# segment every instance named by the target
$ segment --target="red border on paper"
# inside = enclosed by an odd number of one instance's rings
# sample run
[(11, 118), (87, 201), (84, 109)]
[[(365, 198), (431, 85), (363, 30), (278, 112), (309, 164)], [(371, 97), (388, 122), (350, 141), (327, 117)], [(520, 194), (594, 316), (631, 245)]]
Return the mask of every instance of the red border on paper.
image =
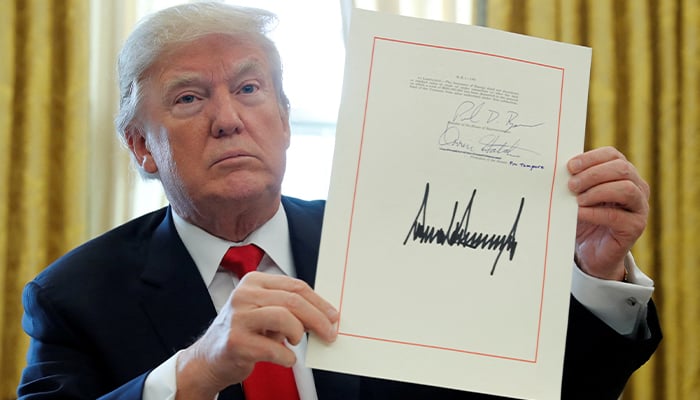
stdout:
[[(564, 68), (523, 59), (478, 51), (414, 42), (375, 36), (372, 47), (369, 76), (367, 81), (367, 85), (360, 143), (348, 231), (342, 280), (339, 310), (341, 317), (339, 321), (338, 335), (368, 340), (418, 347), (455, 352), (506, 360), (536, 364), (538, 360), (546, 275), (547, 269), (547, 258), (549, 247), (549, 240), (551, 221), (551, 214), (555, 179), (557, 171), (562, 108), (565, 72)], [(562, 75), (561, 79), (560, 96), (554, 161), (554, 168), (550, 190), (545, 247), (545, 253), (543, 269), (537, 334), (533, 359), (528, 359), (441, 346), (422, 343), (410, 342), (343, 332), (340, 328), (345, 290), (345, 286), (350, 248), (350, 239), (352, 232), (358, 183), (365, 133), (365, 128), (367, 109), (371, 86), (375, 49), (377, 41), (385, 41), (403, 44), (453, 51), (498, 58), (510, 61), (524, 63), (552, 69), (560, 70)]]

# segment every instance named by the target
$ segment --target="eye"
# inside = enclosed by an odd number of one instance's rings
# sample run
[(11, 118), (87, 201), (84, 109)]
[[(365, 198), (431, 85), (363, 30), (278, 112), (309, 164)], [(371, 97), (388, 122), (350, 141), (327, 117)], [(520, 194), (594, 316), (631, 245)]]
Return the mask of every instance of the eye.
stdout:
[(189, 94), (188, 95), (184, 95), (180, 97), (176, 100), (176, 103), (181, 104), (188, 104), (192, 103), (197, 100), (196, 96)]
[(239, 92), (243, 94), (251, 94), (257, 91), (257, 86), (253, 84), (247, 84), (243, 86), (242, 86)]

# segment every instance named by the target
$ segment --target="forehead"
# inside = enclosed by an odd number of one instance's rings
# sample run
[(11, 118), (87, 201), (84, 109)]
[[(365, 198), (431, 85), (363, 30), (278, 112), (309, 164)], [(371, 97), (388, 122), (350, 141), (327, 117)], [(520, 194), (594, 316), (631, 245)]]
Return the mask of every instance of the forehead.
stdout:
[(212, 78), (221, 75), (230, 79), (245, 73), (256, 73), (262, 75), (269, 75), (271, 71), (267, 54), (256, 41), (243, 37), (235, 38), (227, 35), (215, 34), (205, 36), (192, 41), (172, 46), (162, 52), (151, 66), (143, 73), (145, 78), (155, 79), (164, 83), (171, 80), (191, 79), (203, 75)]

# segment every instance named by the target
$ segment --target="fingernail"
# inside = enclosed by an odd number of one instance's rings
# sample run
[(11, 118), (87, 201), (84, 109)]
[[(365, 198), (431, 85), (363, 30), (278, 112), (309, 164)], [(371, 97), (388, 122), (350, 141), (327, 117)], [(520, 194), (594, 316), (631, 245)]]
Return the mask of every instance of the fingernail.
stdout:
[(569, 188), (573, 191), (575, 192), (579, 190), (578, 189), (580, 184), (580, 179), (575, 177), (569, 179)]
[(569, 166), (570, 170), (574, 173), (579, 172), (582, 166), (582, 162), (578, 159), (574, 159), (570, 161)]
[(327, 315), (329, 319), (334, 320), (338, 317), (338, 312), (334, 307), (333, 309), (332, 307), (327, 310)]
[(337, 337), (338, 331), (338, 324), (337, 322), (332, 324), (329, 333), (329, 337), (331, 342), (335, 341)]

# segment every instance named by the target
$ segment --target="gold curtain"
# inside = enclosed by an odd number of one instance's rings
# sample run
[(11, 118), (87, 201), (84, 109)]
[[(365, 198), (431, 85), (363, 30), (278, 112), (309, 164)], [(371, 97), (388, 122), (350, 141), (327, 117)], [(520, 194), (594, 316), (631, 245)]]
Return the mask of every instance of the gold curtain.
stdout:
[(56, 258), (86, 238), (86, 165), (88, 134), (88, 0), (0, 0), (0, 94), (0, 327), (0, 399), (16, 399), (15, 390), (24, 361), (28, 339), (21, 329), (21, 291), (25, 283)]
[(648, 228), (633, 250), (638, 263), (656, 282), (655, 298), (665, 335), (660, 348), (650, 362), (635, 374), (625, 390), (624, 399), (644, 400), (667, 399), (682, 400), (700, 399), (700, 243), (700, 100), (700, 0), (623, 1), (589, 0), (486, 0), (486, 24), (495, 28), (592, 47), (593, 51), (586, 144), (587, 149), (611, 144), (625, 153), (652, 187), (651, 210)]
[(94, 237), (128, 220), (140, 212), (133, 207), (152, 199), (136, 193), (143, 183), (135, 169), (130, 166), (129, 153), (117, 138), (113, 120), (118, 110), (118, 101), (119, 97), (116, 73), (116, 59), (121, 46), (137, 19), (139, 5), (150, 3), (150, 0), (121, 0), (117, 1), (93, 0), (82, 0), (90, 3), (90, 76), (89, 80), (90, 92), (89, 128), (90, 136), (88, 163), (88, 179), (90, 190), (88, 201), (88, 223), (87, 236)]

